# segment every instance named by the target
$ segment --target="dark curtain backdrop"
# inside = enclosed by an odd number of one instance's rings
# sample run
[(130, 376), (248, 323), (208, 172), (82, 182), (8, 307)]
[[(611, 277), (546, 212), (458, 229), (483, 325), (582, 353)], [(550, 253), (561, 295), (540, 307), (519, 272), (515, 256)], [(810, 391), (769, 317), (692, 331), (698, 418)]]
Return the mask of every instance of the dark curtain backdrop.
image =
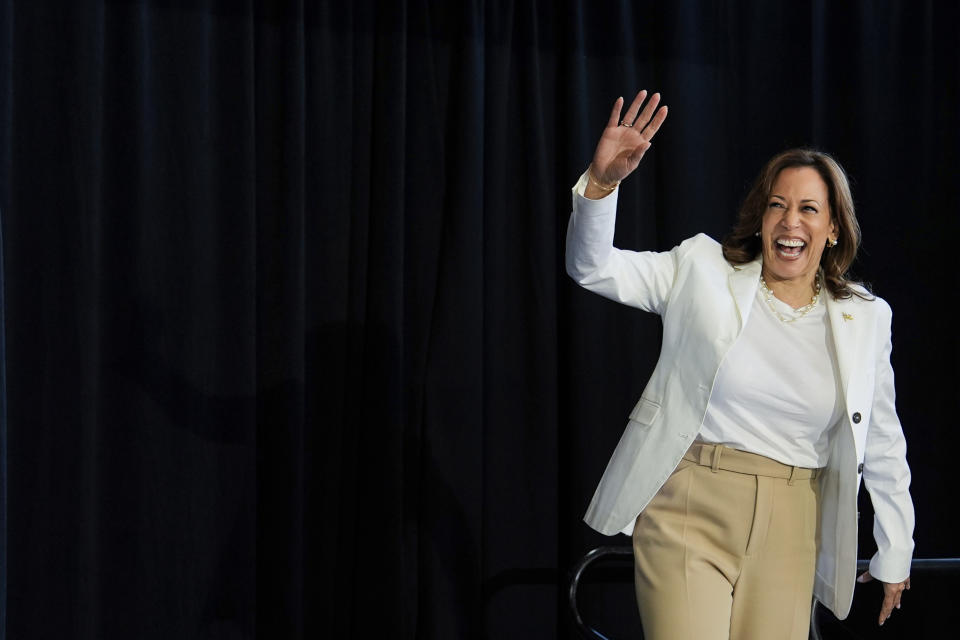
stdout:
[[(899, 407), (909, 441), (918, 516), (917, 556), (956, 556), (957, 506), (951, 472), (955, 464), (957, 321), (951, 306), (957, 284), (958, 10), (955, 2), (509, 2), (353, 2), (2, 0), (0, 4), (0, 182), (5, 242), (8, 398), (7, 638), (388, 638), (574, 638), (562, 600), (567, 569), (588, 548), (612, 541), (590, 531), (579, 519), (659, 352), (659, 320), (578, 290), (563, 272), (563, 245), (571, 186), (586, 166), (614, 98), (644, 87), (662, 91), (671, 114), (641, 168), (622, 188), (617, 241), (623, 247), (667, 249), (699, 230), (722, 237), (748, 184), (767, 157), (788, 146), (814, 145), (835, 153), (853, 177), (865, 241), (856, 272), (892, 304)], [(923, 603), (944, 604), (947, 591), (917, 579), (898, 619), (923, 626)], [(636, 622), (630, 585), (594, 604), (625, 626)], [(864, 501), (862, 558), (871, 554), (869, 503)], [(868, 590), (857, 598), (872, 617), (880, 598)]]

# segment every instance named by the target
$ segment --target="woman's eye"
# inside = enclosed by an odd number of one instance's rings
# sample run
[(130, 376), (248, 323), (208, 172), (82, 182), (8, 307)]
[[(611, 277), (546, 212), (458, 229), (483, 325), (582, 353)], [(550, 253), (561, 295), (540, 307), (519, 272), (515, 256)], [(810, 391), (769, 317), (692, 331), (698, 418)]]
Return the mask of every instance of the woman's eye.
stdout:
[(777, 201), (772, 201), (771, 203), (770, 201), (769, 207), (783, 207), (783, 204)]
[(809, 212), (816, 213), (817, 211), (818, 210), (814, 207), (809, 205), (804, 207), (804, 210)]

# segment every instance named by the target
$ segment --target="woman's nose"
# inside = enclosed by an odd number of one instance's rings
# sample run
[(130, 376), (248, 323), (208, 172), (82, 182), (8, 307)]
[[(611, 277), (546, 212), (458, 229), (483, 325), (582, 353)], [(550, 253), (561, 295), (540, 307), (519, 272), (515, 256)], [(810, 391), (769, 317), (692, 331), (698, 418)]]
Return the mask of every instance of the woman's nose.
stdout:
[(785, 211), (781, 221), (784, 226), (789, 229), (795, 228), (799, 226), (800, 219), (799, 212), (791, 208)]

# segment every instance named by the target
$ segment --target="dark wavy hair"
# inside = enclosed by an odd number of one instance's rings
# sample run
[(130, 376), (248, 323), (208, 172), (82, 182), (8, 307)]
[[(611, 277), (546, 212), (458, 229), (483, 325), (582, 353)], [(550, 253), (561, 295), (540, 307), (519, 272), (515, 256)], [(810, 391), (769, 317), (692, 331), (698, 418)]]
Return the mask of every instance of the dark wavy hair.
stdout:
[(873, 299), (868, 289), (863, 284), (851, 280), (848, 271), (856, 256), (861, 240), (861, 233), (847, 176), (843, 169), (829, 154), (811, 149), (802, 148), (786, 150), (775, 156), (764, 166), (744, 200), (739, 212), (737, 224), (723, 240), (722, 247), (724, 258), (732, 264), (743, 264), (754, 260), (761, 251), (761, 239), (756, 234), (762, 228), (762, 218), (767, 207), (774, 182), (781, 171), (789, 168), (810, 167), (818, 172), (828, 189), (830, 214), (837, 230), (837, 246), (825, 248), (820, 261), (821, 272), (825, 285), (835, 299), (845, 299), (854, 295), (866, 299)]

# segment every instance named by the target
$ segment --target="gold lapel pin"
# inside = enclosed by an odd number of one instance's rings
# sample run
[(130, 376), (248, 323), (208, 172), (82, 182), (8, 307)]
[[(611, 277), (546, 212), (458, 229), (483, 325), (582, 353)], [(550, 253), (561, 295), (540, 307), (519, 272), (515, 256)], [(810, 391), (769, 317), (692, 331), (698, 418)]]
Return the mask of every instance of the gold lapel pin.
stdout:
[(842, 312), (842, 317), (844, 321), (848, 321), (853, 320), (853, 316), (852, 315), (845, 312)]

